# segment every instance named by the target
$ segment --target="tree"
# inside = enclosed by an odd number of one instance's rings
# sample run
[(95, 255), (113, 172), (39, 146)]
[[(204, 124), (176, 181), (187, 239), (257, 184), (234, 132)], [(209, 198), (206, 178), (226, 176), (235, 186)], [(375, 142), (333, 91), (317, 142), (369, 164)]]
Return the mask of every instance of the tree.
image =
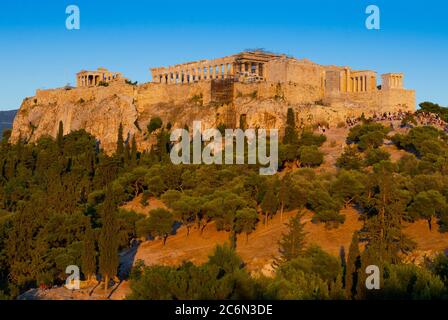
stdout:
[[(236, 216), (238, 211), (242, 209), (247, 208), (249, 204), (245, 199), (236, 194), (232, 192), (226, 191), (218, 191), (213, 195), (214, 199), (209, 201), (205, 209), (208, 211), (213, 210), (214, 212), (213, 216), (215, 221), (217, 230), (224, 230), (230, 233), (230, 243), (232, 248), (236, 248), (236, 240), (237, 230), (236, 225), (237, 221)], [(196, 206), (200, 209), (200, 204)], [(202, 199), (198, 198), (198, 202)], [(210, 211), (206, 214), (209, 215)]]
[(323, 162), (323, 153), (317, 148), (319, 147), (312, 145), (314, 146), (304, 146), (300, 147), (299, 151), (299, 155), (300, 161), (303, 166), (311, 167), (315, 167), (321, 165)]
[(287, 227), (287, 232), (283, 234), (281, 239), (278, 244), (279, 244), (279, 250), (280, 256), (276, 259), (275, 264), (277, 266), (285, 262), (290, 261), (300, 256), (304, 252), (306, 243), (305, 238), (307, 233), (304, 231), (304, 227), (305, 223), (300, 222), (304, 216), (304, 212), (299, 212), (296, 216), (292, 217), (286, 225)]
[(123, 131), (123, 127), (122, 123), (120, 123), (118, 131), (118, 136), (117, 140), (116, 153), (118, 156), (123, 156), (124, 152), (124, 146)]
[(417, 112), (420, 113), (427, 112), (434, 113), (440, 116), (444, 121), (448, 121), (448, 110), (447, 108), (435, 103), (429, 102), (426, 101), (419, 104), (420, 108)]
[(436, 300), (446, 298), (446, 290), (444, 287), (443, 281), (438, 276), (423, 268), (412, 264), (398, 264), (396, 265), (388, 265), (385, 267), (386, 271), (385, 273), (384, 285), (382, 288), (382, 298), (389, 300), (399, 299), (410, 300)]
[(368, 166), (378, 163), (382, 161), (386, 161), (390, 159), (390, 154), (386, 151), (379, 148), (375, 148), (371, 149), (368, 149), (366, 153), (365, 164)]
[(325, 135), (319, 134), (321, 135), (315, 134), (309, 130), (304, 130), (301, 135), (299, 141), (299, 145), (302, 146), (314, 146), (319, 147), (323, 145), (323, 144), (327, 139)]
[(153, 117), (155, 118), (151, 118), (149, 123), (147, 127), (148, 131), (150, 134), (158, 129), (159, 129), (162, 127), (163, 123), (160, 117)]
[(331, 186), (332, 194), (344, 201), (344, 207), (347, 207), (351, 203), (359, 198), (366, 188), (363, 183), (365, 179), (365, 175), (357, 171), (351, 171), (341, 170), (338, 175), (335, 181), (332, 182)]
[(347, 298), (352, 298), (356, 295), (356, 291), (358, 279), (358, 273), (361, 266), (361, 257), (359, 248), (359, 244), (358, 233), (354, 231), (352, 239), (349, 250), (345, 274), (345, 290)]
[(200, 209), (200, 200), (199, 198), (183, 195), (178, 200), (173, 202), (170, 207), (174, 210), (176, 216), (182, 223), (187, 229), (187, 237), (190, 233), (190, 230), (194, 224), (197, 219)]
[(377, 148), (383, 144), (383, 141), (389, 131), (390, 130), (381, 124), (377, 123), (364, 123), (351, 128), (349, 133), (347, 137), (347, 143), (353, 143), (357, 144), (360, 150), (365, 150), (369, 148)]
[(423, 191), (417, 194), (413, 202), (410, 206), (408, 210), (416, 217), (420, 217), (427, 220), (428, 224), (429, 230), (432, 230), (432, 220), (436, 215), (441, 213), (445, 210), (447, 206), (445, 198), (442, 194), (435, 190), (430, 190), (426, 191)]
[(130, 161), (131, 166), (133, 167), (137, 165), (137, 146), (136, 142), (135, 135), (133, 135), (131, 144)]
[(61, 153), (63, 149), (63, 141), (64, 135), (63, 122), (61, 121), (60, 120), (59, 125), (57, 137), (57, 144), (60, 151)]
[(293, 192), (291, 189), (292, 187), (292, 182), (291, 175), (288, 174), (284, 176), (284, 177), (280, 182), (279, 192), (278, 194), (278, 198), (280, 205), (280, 219), (282, 222), (283, 218), (283, 214), (285, 206), (289, 205)]
[(263, 212), (265, 216), (265, 226), (267, 226), (268, 218), (269, 216), (274, 214), (277, 212), (278, 208), (278, 200), (274, 190), (274, 186), (269, 186), (266, 192), (260, 205)]
[(217, 245), (212, 253), (209, 257), (207, 263), (209, 265), (213, 265), (218, 267), (224, 271), (224, 273), (232, 273), (238, 270), (243, 266), (243, 262), (241, 258), (237, 255), (235, 250), (230, 246), (226, 242), (222, 245)]
[(131, 156), (130, 144), (127, 141), (125, 144), (124, 150), (124, 154), (123, 159), (124, 157), (124, 162), (127, 166), (128, 165), (130, 164)]
[(371, 215), (366, 221), (364, 236), (368, 243), (370, 253), (376, 255), (381, 262), (396, 262), (400, 261), (399, 252), (409, 252), (414, 246), (413, 242), (408, 239), (402, 231), (402, 221), (406, 206), (411, 201), (411, 195), (409, 191), (405, 189), (405, 185), (400, 177), (395, 174), (397, 164), (384, 161), (373, 166), (374, 172), (372, 189), (368, 192), (372, 193), (371, 198), (368, 202), (365, 209)]
[(99, 239), (99, 249), (100, 253), (99, 260), (99, 268), (105, 283), (105, 290), (107, 290), (110, 279), (116, 276), (119, 262), (118, 255), (118, 248), (119, 244), (118, 235), (119, 228), (117, 223), (116, 216), (117, 208), (114, 202), (112, 188), (107, 187), (105, 199), (101, 207), (101, 222), (102, 224)]
[(94, 233), (90, 225), (90, 220), (87, 226), (86, 226), (84, 238), (83, 243), (83, 249), (81, 258), (82, 260), (82, 272), (84, 273), (85, 277), (88, 281), (94, 277), (96, 273), (96, 255), (95, 242)]
[(341, 155), (337, 160), (336, 162), (336, 166), (342, 169), (351, 170), (359, 170), (362, 166), (362, 161), (360, 153), (358, 152), (356, 147), (348, 146), (346, 146), (343, 153)]
[(153, 237), (160, 236), (163, 240), (163, 245), (165, 245), (167, 238), (173, 229), (173, 225), (175, 221), (172, 213), (165, 209), (159, 208), (150, 211), (148, 219), (148, 229)]
[(287, 113), (287, 117), (285, 129), (285, 135), (283, 139), (283, 143), (286, 144), (297, 144), (298, 140), (298, 137), (296, 129), (295, 120), (295, 116), (294, 112), (292, 108), (288, 108)]
[(236, 212), (235, 223), (235, 231), (236, 233), (240, 233), (245, 232), (246, 234), (246, 242), (248, 242), (248, 237), (251, 232), (255, 229), (258, 218), (258, 215), (256, 210), (251, 208), (245, 208), (241, 209)]

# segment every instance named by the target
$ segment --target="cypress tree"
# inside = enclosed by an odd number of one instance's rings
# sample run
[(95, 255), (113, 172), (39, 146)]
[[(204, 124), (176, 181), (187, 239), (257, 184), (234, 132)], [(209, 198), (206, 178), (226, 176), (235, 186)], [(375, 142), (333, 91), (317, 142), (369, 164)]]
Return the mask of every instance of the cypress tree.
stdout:
[(100, 253), (99, 260), (99, 268), (105, 282), (105, 289), (107, 291), (109, 279), (116, 276), (119, 262), (118, 255), (118, 224), (116, 218), (116, 213), (117, 209), (115, 205), (111, 188), (107, 187), (105, 199), (101, 208), (101, 215), (102, 225), (99, 240), (99, 249)]
[(266, 192), (260, 205), (261, 208), (265, 216), (265, 226), (267, 226), (268, 218), (269, 215), (272, 215), (276, 213), (278, 208), (278, 199), (275, 193), (274, 188), (273, 186), (269, 186), (267, 191)]
[(354, 231), (352, 239), (349, 250), (348, 257), (346, 265), (345, 282), (345, 289), (347, 298), (351, 299), (356, 295), (356, 291), (358, 280), (358, 272), (361, 266), (358, 233)]
[(294, 112), (292, 108), (288, 108), (287, 113), (287, 117), (285, 129), (285, 133), (283, 141), (284, 144), (297, 144), (298, 142), (298, 135), (296, 130), (295, 117)]
[(132, 138), (131, 147), (131, 151), (130, 155), (131, 159), (131, 164), (132, 166), (136, 166), (137, 164), (137, 147), (136, 143), (135, 134)]
[(129, 143), (125, 143), (124, 160), (126, 164), (129, 164), (131, 159), (131, 152)]
[(277, 266), (283, 263), (291, 260), (300, 256), (304, 251), (306, 242), (305, 239), (307, 233), (304, 230), (304, 225), (301, 221), (304, 215), (302, 211), (295, 216), (291, 218), (287, 224), (288, 231), (284, 234), (279, 242), (279, 249), (280, 257), (274, 261), (274, 265)]
[(94, 277), (96, 273), (96, 253), (95, 244), (94, 233), (90, 225), (90, 220), (85, 231), (83, 243), (82, 260), (82, 270), (85, 276), (88, 281)]
[(57, 144), (60, 152), (61, 151), (62, 153), (63, 145), (63, 136), (64, 138), (63, 122), (61, 121), (60, 120), (59, 125), (57, 137)]
[(124, 153), (124, 145), (123, 132), (123, 128), (122, 123), (120, 123), (118, 131), (118, 136), (117, 141), (116, 152), (117, 156), (122, 156)]

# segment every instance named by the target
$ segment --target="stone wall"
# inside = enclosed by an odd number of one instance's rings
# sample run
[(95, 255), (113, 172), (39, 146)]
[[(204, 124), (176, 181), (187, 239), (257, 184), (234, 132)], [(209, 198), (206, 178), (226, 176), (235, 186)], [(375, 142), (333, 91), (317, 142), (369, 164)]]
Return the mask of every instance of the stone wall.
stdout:
[(227, 79), (223, 80), (211, 80), (211, 100), (213, 103), (224, 104), (229, 104), (233, 102), (234, 96), (234, 81), (231, 79)]

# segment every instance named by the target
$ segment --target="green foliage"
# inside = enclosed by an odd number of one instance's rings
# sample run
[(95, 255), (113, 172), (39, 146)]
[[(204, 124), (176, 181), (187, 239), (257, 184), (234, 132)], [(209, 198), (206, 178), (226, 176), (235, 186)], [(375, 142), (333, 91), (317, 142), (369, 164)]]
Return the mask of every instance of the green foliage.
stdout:
[(298, 144), (301, 146), (314, 146), (319, 147), (323, 145), (323, 144), (327, 139), (325, 135), (319, 135), (315, 134), (311, 131), (304, 130), (306, 131), (303, 131), (300, 137)]
[(136, 86), (138, 83), (138, 81), (134, 81), (134, 82), (130, 80), (126, 79), (125, 78), (125, 83), (129, 85)]
[[(279, 267), (273, 280), (267, 289), (268, 296), (280, 299), (302, 299), (306, 300), (323, 299), (329, 299), (330, 297), (341, 298), (341, 268), (337, 259), (326, 253), (316, 246), (312, 246), (302, 253), (302, 255), (284, 263)], [(335, 285), (339, 280), (339, 286)]]
[(369, 218), (366, 222), (366, 232), (362, 234), (368, 241), (371, 251), (376, 253), (381, 261), (390, 262), (396, 262), (400, 261), (399, 254), (408, 252), (413, 249), (414, 245), (402, 232), (402, 226), (401, 221), (403, 220), (406, 207), (412, 197), (403, 180), (400, 176), (396, 175), (397, 166), (390, 162), (383, 161), (373, 166), (374, 174), (369, 185), (368, 200), (364, 204), (364, 210), (369, 214)]
[(358, 232), (354, 232), (352, 238), (352, 240), (350, 245), (346, 267), (345, 274), (345, 292), (347, 298), (353, 298), (356, 294), (356, 289), (358, 285), (358, 272), (360, 272), (361, 264), (361, 254), (359, 248), (359, 243)]
[(408, 211), (412, 217), (417, 219), (420, 218), (427, 220), (430, 231), (432, 227), (432, 219), (437, 216), (441, 216), (447, 209), (447, 205), (445, 197), (436, 190), (429, 190), (427, 191), (421, 191), (414, 197), (413, 201), (410, 205)]
[(306, 233), (304, 230), (304, 224), (301, 220), (303, 219), (304, 215), (303, 213), (300, 213), (295, 216), (291, 218), (287, 224), (287, 232), (283, 234), (281, 239), (279, 242), (279, 258), (275, 262), (276, 265), (279, 265), (288, 261), (290, 261), (302, 255), (305, 249), (305, 241)]
[(360, 154), (356, 149), (356, 148), (349, 146), (347, 146), (344, 150), (344, 151), (338, 159), (337, 158), (336, 164), (338, 168), (349, 170), (359, 170), (363, 165), (362, 159)]
[(303, 165), (309, 167), (314, 167), (318, 166), (323, 163), (323, 154), (317, 147), (313, 145), (314, 146), (304, 146), (300, 147), (299, 152), (299, 157), (302, 164)]
[(436, 114), (440, 116), (440, 118), (446, 122), (448, 122), (448, 109), (445, 107), (441, 106), (438, 104), (430, 102), (423, 102), (419, 104), (420, 108), (417, 112), (427, 112)]
[(141, 220), (137, 222), (137, 234), (141, 237), (146, 237), (149, 235), (162, 238), (164, 246), (169, 235), (173, 230), (173, 226), (175, 222), (174, 215), (170, 211), (163, 209), (159, 208), (150, 211), (148, 219)]
[(256, 210), (251, 208), (244, 208), (242, 209), (241, 209), (236, 212), (235, 220), (235, 232), (238, 233), (246, 233), (246, 239), (248, 242), (248, 237), (251, 232), (255, 230), (256, 224), (258, 220), (258, 215)]
[(440, 253), (440, 254), (436, 256), (429, 266), (429, 270), (430, 270), (444, 282), (446, 290), (448, 290), (448, 256), (444, 253)]
[(359, 171), (351, 171), (341, 170), (338, 174), (336, 179), (332, 182), (331, 186), (332, 194), (344, 202), (344, 206), (346, 207), (354, 201), (358, 201), (367, 187), (365, 187), (367, 176)]
[(296, 145), (298, 141), (298, 135), (296, 129), (295, 119), (295, 115), (293, 110), (292, 108), (288, 108), (287, 112), (287, 116), (285, 130), (285, 134), (283, 139), (283, 143), (285, 144), (289, 144)]
[(379, 148), (375, 148), (377, 149), (368, 149), (366, 153), (365, 162), (366, 165), (369, 166), (373, 165), (382, 161), (386, 161), (390, 159), (390, 154), (386, 151)]
[[(448, 231), (448, 214), (446, 208), (448, 181), (447, 134), (430, 127), (417, 127), (392, 139), (397, 146), (412, 153), (392, 164), (379, 146), (385, 130), (370, 123), (362, 125), (351, 135), (357, 145), (347, 148), (337, 163), (340, 169), (335, 173), (306, 168), (290, 168), (290, 163), (283, 174), (272, 176), (260, 176), (256, 166), (198, 165), (173, 165), (169, 159), (169, 129), (161, 126), (151, 151), (138, 152), (135, 137), (128, 143), (124, 143), (122, 126), (118, 133), (116, 155), (106, 156), (97, 140), (82, 129), (64, 136), (61, 122), (57, 137), (43, 137), (34, 143), (27, 143), (22, 139), (14, 145), (4, 139), (0, 146), (0, 288), (8, 298), (40, 284), (62, 284), (66, 277), (65, 268), (69, 263), (79, 265), (85, 277), (94, 276), (98, 272), (109, 278), (115, 277), (119, 252), (127, 248), (138, 235), (165, 238), (170, 233), (175, 220), (188, 229), (202, 232), (208, 225), (230, 233), (230, 244), (227, 249), (221, 248), (205, 265), (193, 266), (190, 262), (176, 267), (160, 267), (136, 268), (133, 274), (132, 285), (136, 298), (190, 299), (195, 298), (269, 298), (340, 299), (346, 297), (359, 299), (382, 296), (382, 290), (373, 296), (363, 286), (366, 274), (359, 272), (372, 263), (389, 272), (386, 265), (400, 266), (401, 253), (409, 253), (415, 246), (402, 232), (402, 222), (420, 219), (439, 222), (439, 231)], [(344, 274), (335, 258), (330, 258), (312, 246), (287, 262), (280, 262), (273, 278), (252, 278), (244, 269), (242, 260), (235, 255), (236, 235), (245, 233), (247, 238), (258, 224), (257, 210), (261, 209), (266, 221), (279, 211), (308, 208), (312, 213), (312, 223), (325, 223), (326, 227), (336, 227), (345, 221), (341, 211), (343, 205), (356, 208), (364, 224), (358, 238), (364, 245), (355, 246), (353, 240)], [(398, 271), (394, 277), (414, 288), (416, 276), (423, 279), (416, 290), (418, 297), (440, 297), (436, 278), (440, 278), (446, 287), (446, 262), (443, 257), (427, 264), (424, 271)], [(294, 144), (280, 145), (280, 157), (284, 162), (296, 162), (312, 166), (320, 161), (302, 161), (307, 155), (302, 153), (305, 149), (317, 153), (325, 138), (305, 130)], [(142, 194), (153, 202), (153, 197), (161, 199), (170, 210), (154, 212), (148, 217), (116, 208)], [(387, 295), (410, 296), (392, 281)]]
[(147, 127), (148, 131), (150, 134), (158, 129), (159, 129), (162, 127), (163, 123), (161, 118), (159, 117), (155, 117), (151, 118), (149, 123)]
[(145, 267), (140, 265), (133, 273), (131, 280), (131, 286), (132, 292), (128, 299), (146, 300), (149, 299), (161, 300), (198, 299), (256, 299), (258, 296), (255, 280), (250, 277), (243, 267), (241, 260), (229, 246), (224, 245), (216, 248), (214, 253), (205, 264), (198, 266), (193, 265), (191, 262), (187, 262), (178, 267), (160, 266)]
[(339, 213), (342, 206), (342, 202), (339, 199), (332, 197), (330, 193), (325, 189), (321, 188), (317, 188), (310, 193), (308, 201), (308, 207), (316, 213), (311, 220), (316, 223), (321, 222), (325, 223), (327, 228), (337, 227), (337, 226), (345, 221), (345, 216)]
[(365, 150), (371, 148), (377, 148), (383, 144), (383, 141), (389, 131), (389, 129), (378, 123), (364, 123), (351, 128), (349, 133), (347, 137), (347, 143), (355, 143), (360, 150)]
[(426, 300), (446, 298), (447, 293), (442, 280), (438, 276), (431, 273), (427, 270), (411, 264), (400, 264), (398, 265), (390, 265), (385, 268), (384, 275), (384, 286), (381, 292), (381, 297), (385, 299), (421, 300)]
[(265, 225), (267, 224), (268, 218), (276, 213), (278, 209), (278, 198), (275, 191), (274, 186), (270, 185), (267, 190), (260, 205), (261, 208), (265, 217)]
[(94, 232), (89, 224), (87, 224), (86, 229), (84, 236), (83, 243), (83, 249), (81, 259), (82, 264), (81, 265), (81, 270), (86, 278), (89, 279), (93, 277), (96, 273), (96, 268), (97, 264), (96, 259), (97, 251), (96, 253), (95, 239)]
[(107, 287), (108, 283), (108, 280), (116, 276), (119, 262), (118, 255), (119, 240), (118, 237), (119, 226), (116, 218), (117, 210), (112, 191), (109, 187), (106, 192), (105, 200), (100, 209), (101, 211), (101, 222), (102, 224), (99, 237), (99, 270), (102, 275)]
[(120, 157), (124, 155), (124, 146), (123, 131), (123, 127), (122, 123), (120, 123), (118, 132), (117, 145), (116, 150), (116, 154), (119, 158)]
[(431, 154), (437, 155), (441, 155), (446, 151), (447, 147), (445, 142), (447, 138), (445, 133), (433, 127), (429, 126), (419, 127), (413, 128), (405, 135), (397, 134), (392, 137), (392, 141), (400, 148), (404, 149), (409, 152), (414, 153), (418, 157), (423, 157), (428, 156)]

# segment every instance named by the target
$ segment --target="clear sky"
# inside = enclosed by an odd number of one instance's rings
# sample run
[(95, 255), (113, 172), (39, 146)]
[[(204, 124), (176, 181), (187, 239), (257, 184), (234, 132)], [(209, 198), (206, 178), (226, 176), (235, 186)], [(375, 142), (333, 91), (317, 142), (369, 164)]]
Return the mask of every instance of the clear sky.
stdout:
[[(124, 1), (84, 0), (47, 0), (1, 0), (0, 5), (0, 110), (18, 108), (24, 97), (34, 95), (35, 89), (59, 87), (68, 83), (75, 84), (75, 73), (82, 69), (95, 69), (100, 66), (120, 72), (133, 81), (146, 82), (150, 80), (149, 68), (233, 54), (248, 48), (260, 48), (279, 53), (285, 53), (322, 64), (348, 65), (356, 69), (372, 69), (379, 73), (392, 72), (405, 72), (405, 87), (417, 90), (417, 102), (428, 100), (448, 106), (448, 0), (409, 1), (395, 0), (272, 0), (178, 1), (128, 0)], [(381, 11), (381, 30), (367, 30), (365, 26), (366, 8), (370, 4), (377, 5)], [(81, 30), (66, 30), (66, 6), (74, 4), (80, 8)]]

